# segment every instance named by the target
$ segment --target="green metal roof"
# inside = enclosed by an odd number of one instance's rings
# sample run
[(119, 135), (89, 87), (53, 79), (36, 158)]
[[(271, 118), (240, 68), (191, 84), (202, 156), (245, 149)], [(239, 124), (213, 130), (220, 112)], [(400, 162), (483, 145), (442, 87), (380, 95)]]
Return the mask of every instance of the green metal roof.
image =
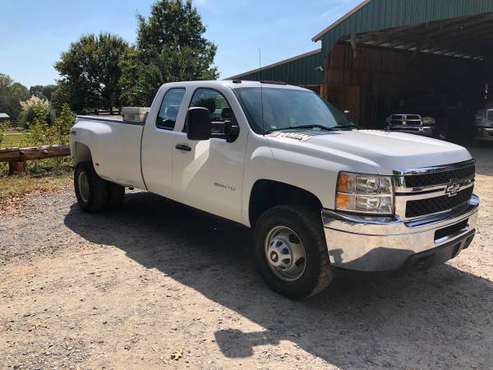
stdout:
[(319, 49), (258, 69), (230, 77), (227, 79), (237, 79), (257, 81), (279, 81), (294, 85), (318, 85), (322, 83), (324, 76), (322, 67), (323, 63), (321, 56), (321, 50)]
[(341, 38), (353, 34), (357, 34), (398, 27), (410, 26), (452, 18), (471, 16), (483, 13), (493, 12), (493, 0), (366, 0), (335, 23), (314, 37), (313, 41), (322, 41), (322, 52), (326, 56)]

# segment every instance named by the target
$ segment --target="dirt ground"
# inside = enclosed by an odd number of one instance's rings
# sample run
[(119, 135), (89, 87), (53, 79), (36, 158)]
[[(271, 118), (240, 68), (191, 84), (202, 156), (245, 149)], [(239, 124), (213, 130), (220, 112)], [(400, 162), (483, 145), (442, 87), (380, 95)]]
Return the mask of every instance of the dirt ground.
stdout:
[(482, 198), (479, 232), (471, 247), (450, 263), (431, 270), (383, 280), (338, 280), (324, 294), (304, 302), (292, 302), (268, 290), (255, 270), (250, 254), (251, 236), (249, 230), (145, 193), (129, 193), (123, 209), (99, 215), (86, 215), (77, 208), (71, 188), (25, 198), (18, 209), (1, 210), (0, 226), (0, 368), (92, 368), (140, 369), (163, 368), (345, 368), (460, 369), (493, 368), (493, 151), (492, 147), (473, 150), (478, 162), (477, 192)]

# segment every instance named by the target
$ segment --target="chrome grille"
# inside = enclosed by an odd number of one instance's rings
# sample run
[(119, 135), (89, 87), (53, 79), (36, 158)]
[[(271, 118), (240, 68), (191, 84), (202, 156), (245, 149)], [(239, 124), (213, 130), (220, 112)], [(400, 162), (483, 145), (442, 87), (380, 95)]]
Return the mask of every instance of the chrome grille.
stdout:
[(404, 171), (396, 171), (396, 214), (401, 218), (405, 220), (412, 220), (455, 209), (467, 203), (473, 195), (475, 174), (475, 165), (474, 161), (466, 162), (444, 166)]
[(475, 175), (475, 167), (474, 163), (473, 163), (464, 167), (441, 172), (420, 174), (421, 175), (415, 175), (405, 176), (405, 186), (409, 188), (414, 188), (440, 185), (443, 184), (447, 184), (453, 179), (461, 180), (468, 179), (474, 179)]
[(420, 200), (408, 201), (406, 209), (406, 218), (410, 218), (419, 217), (424, 215), (437, 213), (456, 208), (467, 203), (473, 195), (473, 188), (471, 187), (459, 192), (456, 196), (452, 197), (447, 195)]

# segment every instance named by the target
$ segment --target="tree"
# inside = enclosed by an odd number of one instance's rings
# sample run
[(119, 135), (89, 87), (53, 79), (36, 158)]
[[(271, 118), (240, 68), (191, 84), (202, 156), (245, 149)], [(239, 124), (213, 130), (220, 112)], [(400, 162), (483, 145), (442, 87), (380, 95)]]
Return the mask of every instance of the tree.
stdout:
[(12, 115), (10, 88), (13, 82), (10, 77), (6, 75), (0, 74), (0, 113), (6, 113), (13, 118)]
[(71, 101), (72, 103), (71, 94), (71, 89), (68, 83), (64, 81), (58, 81), (55, 89), (51, 97), (51, 105), (53, 109), (57, 112), (61, 111), (64, 105), (67, 104), (72, 107)]
[(103, 108), (111, 110), (116, 106), (121, 107), (120, 100), (121, 91), (120, 82), (121, 72), (120, 63), (128, 48), (128, 44), (121, 37), (105, 33), (98, 35), (86, 35), (76, 42), (71, 44), (69, 51), (63, 53), (61, 59), (54, 65), (61, 76), (60, 84), (64, 87), (64, 96), (68, 98), (72, 109), (78, 112), (85, 110)]
[(206, 30), (197, 11), (193, 6), (191, 0), (159, 0), (152, 7), (151, 14), (147, 19), (142, 16), (138, 17), (139, 26), (136, 49), (127, 54), (122, 64), (122, 83), (124, 94), (124, 103), (135, 105), (149, 105), (161, 84), (174, 81), (216, 79), (218, 75), (217, 70), (213, 63), (217, 48), (214, 44), (202, 37)]
[(120, 63), (120, 66), (122, 73), (120, 80), (120, 85), (122, 90), (121, 99), (123, 104), (134, 106), (141, 104), (142, 98), (146, 94), (145, 87), (141, 86), (141, 73), (144, 73), (143, 65), (139, 60), (139, 52), (133, 47), (127, 51), (127, 53)]
[(32, 86), (29, 90), (30, 95), (33, 96), (46, 99), (46, 100), (50, 101), (52, 100), (52, 96), (55, 91), (57, 87), (56, 85), (45, 85), (47, 86), (39, 85), (34, 85), (36, 86)]
[(7, 113), (13, 120), (17, 120), (17, 118), (21, 110), (20, 102), (28, 98), (29, 97), (29, 93), (26, 87), (19, 83), (13, 81), (10, 77), (6, 75), (0, 74), (0, 112)]

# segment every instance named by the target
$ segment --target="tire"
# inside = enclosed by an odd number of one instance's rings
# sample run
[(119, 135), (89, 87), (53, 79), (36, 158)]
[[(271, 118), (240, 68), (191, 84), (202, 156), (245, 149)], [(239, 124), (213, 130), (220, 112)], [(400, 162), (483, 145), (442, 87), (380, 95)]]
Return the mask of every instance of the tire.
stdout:
[[(263, 213), (256, 224), (254, 233), (256, 261), (261, 274), (269, 287), (276, 292), (291, 299), (303, 299), (318, 294), (328, 287), (333, 277), (331, 268), (320, 215), (316, 211), (299, 206), (277, 206)], [(269, 262), (269, 258), (277, 263), (282, 257), (277, 256), (279, 241), (287, 238), (296, 248), (289, 248), (290, 251), (296, 249), (305, 251), (304, 266), (301, 272), (301, 263), (298, 272), (296, 266), (292, 269), (293, 274), (288, 274), (288, 271), (280, 271)], [(281, 242), (280, 253), (286, 252)], [(288, 255), (288, 257), (301, 254), (297, 252)], [(300, 257), (299, 261), (304, 260)]]
[(74, 187), (78, 203), (82, 210), (92, 213), (102, 211), (107, 207), (109, 198), (108, 183), (97, 175), (91, 162), (82, 162), (77, 165), (74, 174)]
[(108, 188), (108, 207), (113, 208), (117, 208), (121, 206), (123, 202), (125, 193), (125, 187), (124, 187), (120, 185), (109, 182), (107, 182)]

